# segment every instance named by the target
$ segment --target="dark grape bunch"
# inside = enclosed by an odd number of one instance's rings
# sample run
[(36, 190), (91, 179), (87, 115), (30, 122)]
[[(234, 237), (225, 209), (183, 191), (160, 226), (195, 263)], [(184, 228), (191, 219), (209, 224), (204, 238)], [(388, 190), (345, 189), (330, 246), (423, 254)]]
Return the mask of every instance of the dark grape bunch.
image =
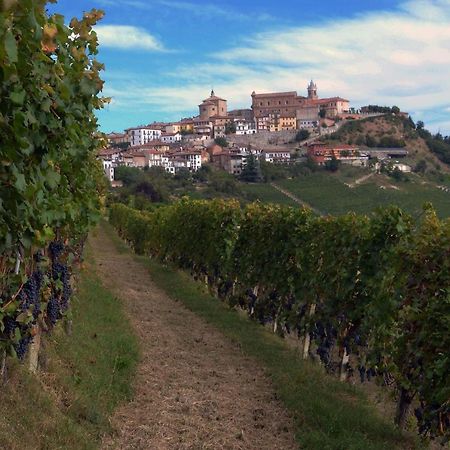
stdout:
[(72, 291), (70, 284), (70, 273), (68, 267), (64, 264), (60, 262), (55, 262), (52, 264), (51, 275), (53, 281), (60, 281), (62, 284), (62, 289), (55, 292), (58, 297), (60, 297), (61, 301), (60, 305), (61, 307), (61, 312), (65, 312), (69, 308), (69, 304)]
[(53, 296), (52, 296), (48, 302), (47, 307), (47, 318), (50, 323), (54, 326), (61, 317), (61, 310), (59, 302), (57, 298)]
[(28, 348), (32, 340), (31, 336), (27, 336), (23, 337), (18, 343), (14, 345), (14, 348), (18, 358), (21, 360), (23, 360), (28, 350)]
[(64, 244), (60, 241), (54, 241), (49, 244), (49, 251), (52, 261), (55, 261), (59, 259), (64, 250)]
[(5, 316), (3, 320), (4, 328), (4, 332), (3, 332), (6, 337), (11, 337), (13, 334), (17, 326), (17, 323), (14, 318), (13, 318), (9, 316)]
[(20, 310), (23, 312), (32, 309), (35, 321), (39, 315), (41, 310), (40, 305), (40, 292), (42, 287), (44, 275), (41, 270), (36, 270), (30, 277), (24, 285), (18, 297), (20, 301)]

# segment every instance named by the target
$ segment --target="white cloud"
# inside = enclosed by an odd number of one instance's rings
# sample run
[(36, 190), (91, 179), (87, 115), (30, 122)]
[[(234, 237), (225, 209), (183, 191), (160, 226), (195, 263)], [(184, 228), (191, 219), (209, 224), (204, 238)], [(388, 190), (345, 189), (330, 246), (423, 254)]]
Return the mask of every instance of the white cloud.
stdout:
[(136, 86), (136, 101), (170, 111), (196, 111), (196, 105), (207, 95), (212, 84), (218, 94), (228, 99), (232, 107), (249, 107), (251, 91), (298, 90), (300, 94), (305, 94), (307, 81), (312, 78), (317, 82), (320, 96), (339, 95), (350, 99), (355, 106), (371, 103), (391, 105), (397, 104), (404, 109), (412, 112), (421, 110), (439, 117), (439, 122), (445, 125), (449, 121), (441, 118), (450, 101), (450, 0), (413, 0), (402, 3), (399, 9), (388, 12), (373, 12), (347, 19), (335, 19), (312, 25), (287, 28), (260, 33), (245, 39), (240, 45), (209, 56), (207, 60), (185, 67), (174, 67), (178, 80), (174, 81), (173, 76), (165, 77), (165, 87)]
[(96, 25), (95, 30), (98, 36), (101, 47), (110, 47), (119, 49), (134, 50), (161, 51), (165, 51), (164, 46), (153, 36), (144, 29), (132, 26), (122, 25)]
[(106, 6), (126, 6), (143, 10), (160, 10), (164, 8), (168, 11), (176, 10), (185, 12), (195, 17), (211, 19), (218, 18), (232, 20), (247, 21), (251, 20), (266, 21), (273, 19), (273, 17), (266, 13), (256, 14), (245, 14), (233, 9), (226, 8), (213, 3), (202, 3), (201, 5), (197, 2), (181, 0), (154, 0), (150, 1), (138, 0), (97, 0), (102, 4)]

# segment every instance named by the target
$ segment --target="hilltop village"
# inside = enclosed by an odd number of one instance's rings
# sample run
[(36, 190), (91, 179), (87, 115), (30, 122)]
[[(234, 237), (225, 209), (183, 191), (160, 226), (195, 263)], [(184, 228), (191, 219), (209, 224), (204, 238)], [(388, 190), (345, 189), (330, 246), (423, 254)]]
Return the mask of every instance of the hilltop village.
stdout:
[[(150, 124), (128, 128), (122, 133), (107, 134), (108, 146), (99, 152), (107, 178), (113, 181), (115, 168), (119, 166), (139, 167), (160, 167), (173, 175), (181, 170), (194, 172), (207, 163), (234, 175), (240, 175), (250, 154), (267, 162), (289, 164), (301, 157), (309, 157), (322, 166), (332, 159), (356, 166), (367, 166), (372, 153), (364, 146), (325, 142), (322, 138), (338, 131), (343, 124), (384, 113), (370, 107), (364, 107), (359, 110), (350, 107), (350, 101), (341, 97), (319, 98), (317, 84), (311, 81), (307, 87), (307, 96), (300, 96), (296, 91), (269, 93), (251, 93), (251, 109), (228, 110), (227, 100), (216, 95), (213, 89), (208, 97), (199, 104), (197, 116), (170, 123), (156, 122)], [(402, 157), (407, 154), (407, 150), (396, 148), (384, 151), (383, 157)], [(408, 171), (408, 167), (400, 164), (398, 169)], [(398, 114), (408, 115), (397, 110)]]

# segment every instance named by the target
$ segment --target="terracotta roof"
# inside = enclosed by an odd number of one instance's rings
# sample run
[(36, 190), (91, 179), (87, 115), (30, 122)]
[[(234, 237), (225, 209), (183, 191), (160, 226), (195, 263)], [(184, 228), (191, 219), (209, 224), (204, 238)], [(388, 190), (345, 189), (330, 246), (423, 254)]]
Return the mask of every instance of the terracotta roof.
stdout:
[(253, 97), (257, 98), (266, 97), (270, 97), (289, 96), (297, 96), (297, 92), (295, 91), (289, 91), (291, 92), (286, 92), (270, 93), (254, 94)]
[(213, 100), (217, 101), (218, 100), (222, 101), (226, 101), (226, 100), (217, 96), (213, 95), (208, 98), (204, 100), (203, 99), (203, 103), (205, 103)]

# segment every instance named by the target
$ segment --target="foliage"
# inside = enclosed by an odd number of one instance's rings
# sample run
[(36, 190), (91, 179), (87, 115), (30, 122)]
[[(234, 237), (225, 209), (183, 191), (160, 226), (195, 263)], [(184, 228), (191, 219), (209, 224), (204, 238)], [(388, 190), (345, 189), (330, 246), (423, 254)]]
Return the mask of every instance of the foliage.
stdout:
[(264, 182), (269, 182), (281, 179), (287, 178), (290, 174), (290, 167), (280, 164), (275, 164), (267, 162), (263, 160), (260, 163), (261, 172), (262, 178)]
[(303, 130), (298, 131), (296, 135), (295, 140), (296, 142), (300, 142), (305, 140), (309, 138), (310, 136), (310, 131), (306, 129), (301, 129)]
[(339, 169), (340, 163), (340, 162), (337, 158), (333, 156), (330, 160), (326, 161), (325, 165), (325, 169), (331, 172), (335, 172)]
[(225, 128), (225, 132), (227, 135), (230, 134), (235, 134), (236, 132), (236, 124), (233, 120), (233, 122), (230, 122), (226, 123)]
[(261, 180), (260, 167), (259, 161), (252, 153), (246, 157), (246, 163), (241, 173), (240, 178), (242, 181), (249, 182), (257, 182)]
[[(317, 354), (326, 370), (352, 376), (358, 372), (362, 380), (375, 377), (381, 381), (391, 378), (399, 392), (399, 406), (410, 402), (416, 397), (420, 405), (416, 415), (421, 434), (434, 436), (450, 434), (448, 388), (445, 377), (450, 368), (447, 353), (450, 310), (449, 274), (450, 225), (449, 221), (439, 221), (433, 211), (427, 210), (423, 221), (416, 223), (398, 208), (390, 207), (368, 216), (349, 214), (339, 217), (315, 217), (310, 210), (268, 205), (250, 204), (242, 212), (235, 202), (214, 201), (210, 202), (184, 200), (149, 214), (143, 214), (120, 205), (114, 205), (111, 210), (111, 222), (126, 239), (140, 252), (175, 264), (190, 271), (194, 277), (206, 277), (211, 288), (232, 306), (240, 305), (255, 321), (271, 325), (278, 334), (295, 333), (300, 336), (309, 336), (314, 345), (308, 350)], [(344, 365), (343, 355), (351, 355)], [(404, 417), (403, 412), (397, 419), (400, 424)]]
[(427, 168), (427, 162), (423, 159), (422, 159), (415, 165), (414, 170), (414, 172), (423, 174), (426, 172)]
[[(92, 28), (103, 15), (100, 11), (94, 10), (85, 14), (82, 20), (73, 19), (67, 27), (62, 15), (48, 16), (45, 10), (46, 1), (25, 0), (18, 2), (6, 2), (0, 15), (0, 175), (0, 347), (22, 357), (33, 336), (38, 320), (44, 320), (50, 329), (68, 306), (71, 253), (90, 227), (99, 217), (101, 206), (99, 196), (103, 189), (101, 165), (95, 160), (99, 142), (94, 111), (102, 107), (104, 100), (98, 96), (104, 85), (98, 73), (104, 68), (95, 58), (97, 51), (97, 37)], [(54, 239), (54, 243), (47, 250), (47, 244)]]
[(384, 114), (393, 113), (397, 114), (401, 111), (400, 110), (397, 106), (390, 107), (386, 106), (373, 105), (369, 105), (361, 108), (362, 111), (368, 113), (379, 113)]
[(429, 131), (424, 128), (424, 123), (419, 121), (417, 124), (417, 132), (420, 137), (424, 139), (427, 145), (431, 152), (435, 154), (440, 160), (446, 164), (450, 165), (450, 136), (444, 137), (439, 133), (432, 135)]
[(227, 139), (224, 137), (219, 137), (215, 138), (215, 143), (220, 146), (224, 148), (228, 147), (229, 144), (228, 143)]

